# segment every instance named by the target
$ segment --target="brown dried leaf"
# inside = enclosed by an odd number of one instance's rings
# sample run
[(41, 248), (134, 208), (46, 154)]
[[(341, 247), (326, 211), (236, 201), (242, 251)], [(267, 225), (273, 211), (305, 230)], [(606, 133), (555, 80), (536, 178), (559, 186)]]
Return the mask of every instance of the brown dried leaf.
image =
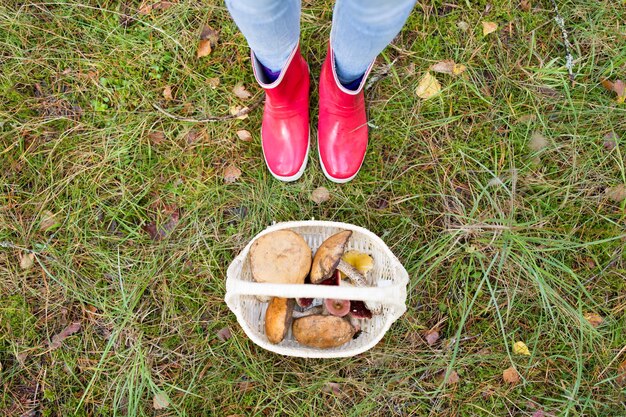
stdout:
[(187, 144), (191, 145), (192, 144), (197, 142), (201, 137), (202, 136), (201, 133), (197, 132), (197, 131), (192, 129), (185, 136)]
[(145, 15), (149, 15), (151, 12), (153, 8), (153, 5), (151, 1), (145, 1), (145, 2), (141, 4), (138, 10), (139, 14)]
[(460, 378), (458, 374), (455, 370), (452, 370), (448, 376), (447, 380), (444, 382), (447, 384), (457, 384), (460, 380)]
[(498, 28), (498, 24), (494, 22), (483, 21), (482, 23), (483, 31), (483, 35), (485, 36), (496, 31)]
[(144, 229), (149, 235), (153, 240), (158, 241), (166, 237), (171, 234), (178, 224), (180, 220), (180, 211), (177, 207), (173, 206), (169, 206), (164, 209), (164, 214), (169, 215), (169, 216), (165, 222), (159, 225), (158, 225), (156, 220), (151, 222), (144, 226)]
[(609, 80), (605, 80), (601, 81), (602, 86), (607, 90), (615, 92), (617, 95), (617, 99), (618, 104), (623, 104), (626, 100), (626, 83), (619, 79), (614, 82)]
[(157, 3), (153, 6), (154, 11), (155, 10), (166, 10), (173, 6), (175, 4), (174, 2), (166, 1), (161, 1)]
[(440, 336), (439, 331), (433, 329), (428, 331), (425, 335), (425, 338), (429, 346), (433, 346), (439, 340)]
[(217, 332), (216, 335), (219, 340), (223, 342), (226, 341), (232, 337), (232, 334), (229, 328), (228, 327), (224, 327)]
[(160, 131), (153, 131), (148, 134), (148, 137), (150, 141), (153, 145), (159, 145), (165, 142), (166, 138), (164, 132)]
[(340, 384), (333, 382), (327, 382), (322, 389), (322, 392), (336, 395), (340, 395), (341, 393), (341, 388)]
[(239, 168), (232, 164), (227, 166), (224, 170), (223, 175), (224, 181), (227, 183), (233, 183), (239, 179), (242, 174), (242, 172)]
[(49, 346), (52, 349), (56, 349), (60, 347), (62, 343), (66, 338), (79, 331), (81, 327), (80, 322), (74, 322), (66, 327), (59, 333), (53, 336)]
[(238, 84), (233, 88), (233, 92), (238, 98), (243, 99), (249, 99), (252, 95), (249, 91), (248, 92), (243, 84)]
[(596, 328), (602, 324), (604, 320), (599, 314), (595, 313), (585, 313), (584, 318), (595, 328)]
[(42, 213), (39, 228), (42, 231), (48, 231), (60, 225), (55, 216), (55, 214), (48, 210), (47, 210)]
[(502, 376), (504, 381), (510, 384), (514, 384), (518, 383), (520, 379), (520, 375), (514, 367), (510, 367), (506, 369), (503, 372)]
[(220, 79), (216, 77), (212, 78), (206, 79), (209, 86), (213, 89), (216, 89), (220, 84)]
[(26, 270), (31, 268), (34, 262), (35, 255), (31, 252), (27, 252), (29, 253), (24, 253), (20, 255), (20, 268)]
[(170, 403), (169, 399), (166, 393), (162, 391), (160, 391), (154, 395), (153, 400), (153, 408), (156, 410), (160, 410), (169, 407)]
[(165, 87), (162, 94), (165, 100), (169, 101), (173, 100), (171, 85), (170, 87), (169, 85)]
[(617, 384), (623, 387), (626, 386), (626, 360), (625, 360), (619, 364), (617, 370), (617, 376), (615, 380)]
[(198, 45), (197, 54), (197, 58), (202, 58), (200, 57), (208, 56), (212, 51), (210, 41), (206, 40), (200, 40)]
[(457, 76), (466, 71), (467, 67), (462, 64), (457, 64), (452, 60), (445, 60), (435, 63), (437, 64), (432, 65), (430, 69), (435, 72), (447, 74)]
[(616, 186), (607, 188), (604, 193), (613, 201), (617, 203), (619, 203), (626, 199), (626, 184), (621, 184)]
[(329, 200), (330, 198), (330, 193), (328, 189), (322, 186), (317, 188), (312, 192), (311, 196), (311, 200), (317, 204), (320, 204), (325, 202)]
[(197, 56), (198, 58), (206, 56), (210, 54), (217, 43), (219, 37), (218, 32), (213, 29), (207, 25), (205, 25), (200, 35), (200, 40), (198, 45)]
[(238, 130), (236, 133), (239, 139), (246, 142), (250, 142), (253, 139), (251, 134), (248, 130), (244, 130), (242, 129), (243, 130)]
[(521, 10), (527, 12), (531, 10), (531, 4), (530, 0), (521, 0), (520, 5)]

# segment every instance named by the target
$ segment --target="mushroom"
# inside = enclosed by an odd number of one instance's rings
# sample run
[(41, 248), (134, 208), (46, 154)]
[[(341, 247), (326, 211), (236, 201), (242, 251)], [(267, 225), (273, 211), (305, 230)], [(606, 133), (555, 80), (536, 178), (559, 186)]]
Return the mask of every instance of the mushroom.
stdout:
[(274, 344), (280, 343), (284, 338), (288, 330), (292, 320), (292, 317), (295, 300), (277, 297), (271, 298), (271, 300), (266, 311), (265, 320), (265, 332), (269, 341)]
[(325, 299), (324, 301), (324, 305), (327, 310), (331, 315), (339, 317), (343, 317), (347, 315), (350, 311), (351, 303), (349, 300)]
[(331, 348), (340, 346), (350, 341), (355, 333), (355, 330), (348, 320), (335, 316), (311, 315), (310, 316), (299, 318), (293, 321), (292, 329), (294, 337), (300, 344), (307, 346), (318, 348)]
[(250, 252), (250, 262), (253, 279), (258, 282), (273, 283), (302, 284), (309, 272), (311, 265), (311, 250), (303, 238), (292, 230), (278, 230), (259, 237), (252, 245)]
[(347, 242), (352, 235), (352, 231), (346, 230), (335, 234), (326, 239), (319, 247), (315, 254), (311, 268), (310, 277), (312, 283), (317, 284), (330, 277), (338, 267), (345, 249)]

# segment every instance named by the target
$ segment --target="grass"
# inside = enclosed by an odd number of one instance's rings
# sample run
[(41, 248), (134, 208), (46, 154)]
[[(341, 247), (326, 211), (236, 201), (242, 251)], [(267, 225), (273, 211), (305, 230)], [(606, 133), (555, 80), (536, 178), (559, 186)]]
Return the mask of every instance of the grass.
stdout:
[[(573, 46), (575, 79), (571, 82), (565, 68), (563, 41), (549, 1), (532, 1), (533, 12), (524, 12), (515, 1), (419, 2), (402, 33), (382, 54), (373, 73), (389, 73), (366, 92), (372, 129), (366, 164), (355, 181), (339, 186), (325, 180), (314, 151), (304, 177), (293, 185), (276, 182), (265, 169), (259, 142), (260, 109), (246, 119), (200, 124), (175, 121), (154, 110), (153, 102), (189, 117), (228, 114), (230, 106), (247, 104), (231, 92), (240, 81), (257, 97), (261, 94), (252, 77), (246, 43), (220, 2), (179, 1), (171, 8), (137, 16), (138, 2), (89, 1), (21, 2), (10, 0), (0, 4), (0, 374), (2, 416), (130, 416), (165, 415), (529, 416), (539, 411), (560, 416), (624, 416), (626, 395), (618, 366), (626, 359), (626, 266), (624, 253), (626, 202), (612, 200), (606, 190), (626, 183), (625, 156), (626, 110), (599, 82), (626, 77), (626, 12), (620, 1), (558, 1)], [(223, 302), (226, 267), (248, 241), (272, 222), (314, 218), (358, 223), (383, 237), (411, 274), (407, 313), (394, 324), (378, 347), (356, 357), (331, 361), (280, 357), (250, 343)], [(303, 6), (302, 45), (316, 84), (330, 27), (332, 3), (314, 1)], [(437, 74), (444, 91), (426, 102), (414, 94), (420, 78), (430, 65), (449, 58), (469, 67), (460, 78)], [(195, 59), (198, 35), (205, 23), (219, 31), (219, 41), (210, 57)], [(181, 221), (161, 240), (152, 239), (144, 227), (154, 222), (171, 230), (171, 215), (179, 209)], [(71, 322), (81, 322), (81, 330), (65, 339), (59, 349), (49, 349), (50, 340)], [(328, 187), (332, 200), (317, 206), (309, 197), (317, 186)], [(223, 182), (223, 169), (234, 163), (244, 174), (233, 184)], [(522, 375), (519, 384), (504, 383), (501, 372), (512, 365)], [(436, 327), (442, 337), (432, 347), (426, 343), (423, 332)], [(512, 345), (521, 339), (529, 346), (531, 356), (513, 354)], [(499, 31), (483, 37), (481, 21), (497, 21)], [(169, 407), (155, 411), (152, 400), (158, 394), (169, 398)], [(249, 129), (255, 140), (244, 143), (235, 135), (238, 129)], [(598, 313), (604, 321), (594, 328), (583, 316)], [(442, 373), (460, 375), (458, 384), (443, 384)], [(35, 254), (31, 268), (22, 268), (19, 261), (30, 252)], [(227, 326), (233, 336), (222, 342), (216, 333)], [(175, 99), (166, 103), (161, 92), (170, 85)], [(535, 132), (545, 139), (540, 147), (532, 138)], [(470, 26), (466, 33), (456, 26), (461, 20)]]

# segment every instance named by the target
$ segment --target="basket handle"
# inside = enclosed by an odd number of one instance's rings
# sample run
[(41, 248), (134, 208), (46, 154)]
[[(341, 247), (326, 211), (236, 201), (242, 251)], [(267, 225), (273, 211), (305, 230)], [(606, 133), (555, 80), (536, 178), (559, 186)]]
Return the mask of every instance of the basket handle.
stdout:
[(401, 286), (391, 284), (375, 287), (356, 287), (336, 286), (305, 284), (283, 284), (261, 283), (246, 281), (235, 279), (227, 283), (227, 292), (233, 295), (247, 295), (270, 296), (289, 298), (331, 298), (335, 299), (368, 301), (381, 303), (384, 305), (394, 305), (405, 309), (406, 290)]

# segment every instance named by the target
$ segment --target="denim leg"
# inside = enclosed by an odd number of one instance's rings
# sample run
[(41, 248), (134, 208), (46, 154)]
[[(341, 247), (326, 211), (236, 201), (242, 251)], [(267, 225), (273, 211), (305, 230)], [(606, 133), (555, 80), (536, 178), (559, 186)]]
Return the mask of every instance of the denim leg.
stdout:
[(337, 0), (334, 8), (331, 35), (331, 46), (334, 50), (337, 75), (342, 83), (347, 83), (361, 77), (375, 58), (393, 39), (400, 31), (414, 7), (416, 0)]
[(245, 37), (250, 47), (259, 61), (266, 67), (273, 71), (280, 71), (286, 62), (290, 54), (298, 43), (300, 27), (300, 12), (301, 4), (300, 0), (225, 0), (226, 5), (235, 22)]

